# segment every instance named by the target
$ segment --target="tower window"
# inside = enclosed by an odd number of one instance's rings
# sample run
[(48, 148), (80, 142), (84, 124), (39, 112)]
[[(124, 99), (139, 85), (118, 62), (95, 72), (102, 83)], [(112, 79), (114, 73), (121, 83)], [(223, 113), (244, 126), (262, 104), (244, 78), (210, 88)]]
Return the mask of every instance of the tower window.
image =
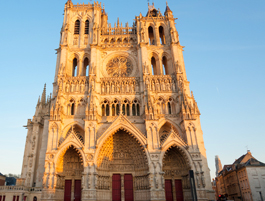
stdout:
[(150, 25), (148, 29), (149, 40), (149, 44), (151, 45), (155, 45), (154, 34), (153, 29)]
[(165, 42), (165, 38), (164, 29), (161, 25), (159, 28), (159, 32), (160, 42), (162, 45), (167, 44)]
[(77, 19), (75, 23), (74, 34), (79, 34), (80, 25), (80, 21), (78, 20)]
[(83, 76), (89, 76), (89, 62), (88, 58), (85, 58), (84, 62), (83, 71)]
[(169, 73), (168, 68), (168, 64), (167, 59), (164, 55), (162, 59), (163, 69), (163, 73), (164, 75), (168, 75)]
[(89, 21), (87, 19), (85, 22), (85, 34), (89, 34)]
[(73, 59), (73, 65), (72, 76), (75, 77), (77, 76), (77, 59), (75, 59), (77, 58)]
[(152, 75), (158, 75), (157, 69), (156, 66), (156, 61), (154, 57), (151, 58), (152, 71)]

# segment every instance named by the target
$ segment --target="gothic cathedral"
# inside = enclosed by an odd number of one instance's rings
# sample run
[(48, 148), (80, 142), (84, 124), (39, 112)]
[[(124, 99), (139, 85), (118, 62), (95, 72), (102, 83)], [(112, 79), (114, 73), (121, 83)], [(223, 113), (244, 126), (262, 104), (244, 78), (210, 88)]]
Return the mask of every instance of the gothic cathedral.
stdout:
[(20, 192), (14, 187), (12, 191), (4, 191), (0, 189), (0, 195), (13, 196), (23, 196), (23, 200), (60, 201), (166, 201), (183, 201), (193, 200), (194, 195), (199, 200), (213, 200), (214, 194), (212, 190), (209, 170), (200, 122), (200, 112), (193, 95), (189, 88), (183, 57), (183, 48), (180, 44), (173, 14), (167, 4), (164, 15), (152, 5), (148, 5), (147, 15), (137, 15), (132, 26), (118, 22), (113, 25), (108, 23), (108, 15), (100, 3), (75, 5), (69, 0), (65, 5), (63, 25), (60, 34), (60, 44), (57, 50), (57, 60), (52, 95), (46, 99), (46, 88), (37, 104), (35, 115), (32, 120), (28, 120), (27, 127), (28, 131), (23, 162), (22, 173), (16, 187), (21, 187)]

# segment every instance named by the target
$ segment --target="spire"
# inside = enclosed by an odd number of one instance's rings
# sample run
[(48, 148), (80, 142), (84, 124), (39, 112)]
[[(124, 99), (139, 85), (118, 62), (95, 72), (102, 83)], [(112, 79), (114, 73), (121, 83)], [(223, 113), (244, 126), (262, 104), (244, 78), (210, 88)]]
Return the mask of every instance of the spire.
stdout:
[(40, 101), (40, 95), (38, 99), (37, 105), (39, 105)]
[(45, 83), (42, 95), (41, 99), (41, 103), (45, 104), (46, 100), (45, 101), (46, 97), (46, 83)]
[(168, 2), (166, 0), (166, 7), (164, 15), (165, 14), (169, 12), (171, 12), (172, 14), (172, 12), (168, 5)]

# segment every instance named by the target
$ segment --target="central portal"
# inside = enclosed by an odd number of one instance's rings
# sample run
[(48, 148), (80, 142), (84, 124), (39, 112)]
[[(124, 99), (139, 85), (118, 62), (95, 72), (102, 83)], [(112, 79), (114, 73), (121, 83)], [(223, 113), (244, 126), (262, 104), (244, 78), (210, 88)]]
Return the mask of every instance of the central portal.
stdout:
[[(142, 146), (133, 135), (123, 130), (118, 130), (115, 134), (111, 136), (106, 140), (101, 148), (97, 161), (98, 185), (98, 191), (97, 195), (100, 200), (127, 201), (133, 201), (134, 199), (141, 200), (141, 197), (146, 197), (145, 193), (148, 193), (149, 184), (148, 179), (148, 164), (145, 152)], [(102, 195), (110, 194), (109, 198)]]

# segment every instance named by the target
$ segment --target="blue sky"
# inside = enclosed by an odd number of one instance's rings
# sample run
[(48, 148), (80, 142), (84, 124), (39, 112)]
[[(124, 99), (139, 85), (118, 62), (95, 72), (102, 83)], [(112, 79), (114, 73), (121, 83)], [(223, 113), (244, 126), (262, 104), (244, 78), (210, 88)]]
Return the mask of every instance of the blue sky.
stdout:
[[(180, 44), (185, 46), (184, 57), (187, 74), (191, 89), (194, 93), (201, 113), (201, 122), (211, 175), (214, 176), (215, 169), (214, 162), (214, 156), (218, 154), (223, 165), (233, 163), (235, 159), (246, 153), (247, 147), (258, 160), (265, 162), (264, 146), (265, 138), (265, 41), (265, 0), (186, 0), (179, 1), (168, 0), (169, 6), (177, 19), (176, 26), (180, 36)], [(54, 49), (58, 48), (60, 31), (62, 23), (65, 0), (28, 1), (1, 1), (0, 14), (1, 31), (0, 36), (0, 54), (2, 75), (0, 81), (1, 98), (0, 111), (0, 124), (1, 128), (0, 137), (0, 172), (5, 174), (10, 173), (20, 174), (27, 131), (23, 127), (34, 114), (38, 97), (42, 92), (44, 83), (47, 83), (47, 93), (52, 92), (52, 84), (55, 70), (56, 56)], [(133, 19), (141, 13), (145, 15), (147, 11), (147, 1), (140, 0), (128, 1), (114, 0), (110, 1), (104, 0), (104, 4), (109, 17), (109, 22), (114, 24), (118, 16), (123, 25), (127, 22), (132, 25)], [(155, 6), (164, 12), (166, 3), (160, 0), (154, 0)], [(83, 2), (73, 0), (74, 4)]]

